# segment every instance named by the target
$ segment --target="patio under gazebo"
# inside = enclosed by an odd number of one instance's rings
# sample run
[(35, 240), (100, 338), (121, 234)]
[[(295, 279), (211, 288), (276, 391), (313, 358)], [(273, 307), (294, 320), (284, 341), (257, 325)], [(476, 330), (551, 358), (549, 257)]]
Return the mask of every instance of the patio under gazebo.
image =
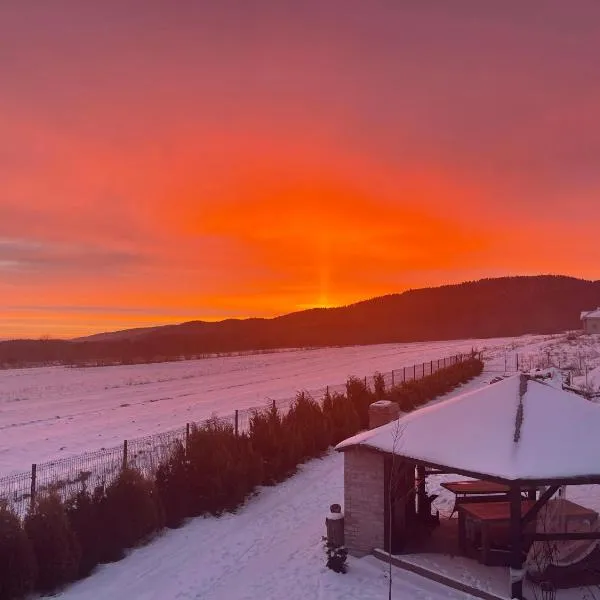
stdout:
[[(344, 484), (345, 541), (350, 553), (357, 556), (382, 551), (397, 555), (428, 545), (443, 554), (454, 543), (455, 552), (473, 558), (486, 565), (507, 565), (510, 573), (510, 598), (522, 598), (526, 563), (531, 572), (532, 560), (538, 560), (542, 577), (562, 566), (555, 553), (569, 543), (571, 566), (581, 558), (590, 561), (600, 554), (595, 545), (600, 536), (597, 512), (563, 497), (564, 487), (600, 483), (600, 407), (582, 398), (520, 374), (479, 389), (413, 412), (378, 428), (363, 432), (340, 443), (336, 449), (345, 453)], [(449, 473), (467, 477), (467, 481), (442, 484), (455, 495), (458, 518), (447, 522), (432, 511), (433, 496), (427, 492), (427, 477)], [(545, 545), (552, 545), (554, 555), (548, 556)]]

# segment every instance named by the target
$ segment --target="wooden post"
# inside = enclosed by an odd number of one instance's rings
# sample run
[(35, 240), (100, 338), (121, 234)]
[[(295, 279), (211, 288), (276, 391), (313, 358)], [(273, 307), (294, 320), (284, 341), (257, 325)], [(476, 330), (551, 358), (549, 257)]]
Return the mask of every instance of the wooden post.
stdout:
[(391, 385), (393, 389), (394, 386), (394, 371), (392, 368), (391, 375)]
[(414, 364), (413, 367), (413, 380), (416, 380), (416, 364)]
[(430, 363), (430, 374), (433, 374), (434, 370), (433, 372), (433, 360), (431, 360)]
[(274, 411), (276, 408), (276, 402), (274, 398), (272, 401), (272, 407)]
[(364, 384), (366, 389), (368, 389), (367, 376), (364, 376)]
[(509, 491), (510, 503), (510, 537), (511, 543), (510, 566), (510, 598), (520, 600), (524, 600), (523, 593), (523, 580), (524, 576), (522, 550), (522, 534), (521, 511), (521, 490), (519, 484), (512, 484)]
[(237, 408), (235, 411), (235, 436), (237, 437), (239, 434), (239, 412)]
[(332, 504), (330, 507), (330, 511), (326, 519), (327, 542), (334, 548), (338, 548), (344, 546), (345, 541), (344, 538), (344, 516), (341, 510), (341, 506), (338, 504)]
[(185, 446), (186, 450), (186, 453), (189, 447), (190, 428), (190, 424), (186, 422)]
[(406, 380), (406, 367), (403, 367), (403, 384)]
[(31, 478), (30, 501), (30, 510), (33, 511), (35, 506), (36, 488), (36, 483), (37, 465), (32, 463), (31, 472)]
[(128, 457), (128, 444), (127, 440), (124, 440), (123, 447), (122, 469), (123, 470), (127, 469)]
[(417, 511), (419, 519), (425, 521), (430, 517), (430, 512), (427, 500), (425, 481), (425, 467), (419, 465), (416, 467), (417, 475)]

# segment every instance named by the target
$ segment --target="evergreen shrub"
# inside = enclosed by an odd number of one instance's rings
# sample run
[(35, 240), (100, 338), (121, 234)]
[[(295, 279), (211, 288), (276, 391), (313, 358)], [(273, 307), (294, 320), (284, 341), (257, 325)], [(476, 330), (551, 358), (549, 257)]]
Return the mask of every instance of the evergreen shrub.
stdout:
[(4, 503), (0, 501), (0, 600), (10, 600), (23, 597), (33, 589), (35, 583), (37, 570), (35, 558), (31, 542), (24, 531), (18, 518)]
[(67, 583), (74, 580), (78, 576), (81, 551), (78, 541), (69, 521), (64, 507), (59, 497), (53, 493), (39, 498), (36, 502), (32, 512), (27, 515), (24, 522), (24, 529), (31, 542), (38, 567), (36, 589), (43, 592), (50, 592)]

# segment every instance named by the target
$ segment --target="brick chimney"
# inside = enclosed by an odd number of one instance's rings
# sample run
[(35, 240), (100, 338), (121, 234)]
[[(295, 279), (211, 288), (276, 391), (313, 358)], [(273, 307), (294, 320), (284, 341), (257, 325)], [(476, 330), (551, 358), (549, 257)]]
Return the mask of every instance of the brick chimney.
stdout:
[(381, 400), (371, 404), (369, 407), (369, 429), (371, 429), (382, 426), (399, 418), (400, 414), (399, 405), (394, 402), (385, 400)]

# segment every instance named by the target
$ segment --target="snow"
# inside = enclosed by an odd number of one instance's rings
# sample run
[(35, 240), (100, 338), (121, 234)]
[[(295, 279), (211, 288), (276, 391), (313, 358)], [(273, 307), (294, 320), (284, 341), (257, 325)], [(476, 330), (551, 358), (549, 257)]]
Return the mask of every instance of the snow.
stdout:
[[(565, 365), (586, 363), (591, 369), (600, 365), (600, 337), (561, 335), (550, 336), (524, 336), (517, 338), (308, 350), (177, 363), (89, 369), (46, 368), (0, 372), (0, 472), (28, 467), (31, 462), (56, 458), (119, 443), (123, 439), (160, 431), (215, 413), (226, 414), (237, 408), (261, 405), (266, 398), (286, 399), (299, 389), (320, 390), (324, 385), (344, 382), (348, 375), (369, 375), (477, 348), (484, 351), (487, 365), (483, 375), (435, 402), (433, 406), (487, 385), (494, 376), (513, 371), (517, 356), (531, 368), (545, 366), (549, 358)], [(373, 600), (387, 597), (387, 566), (373, 557), (348, 559), (349, 572), (341, 576), (324, 568), (324, 552), (321, 542), (330, 505), (343, 500), (343, 455), (335, 452), (301, 466), (297, 475), (276, 487), (263, 489), (235, 514), (189, 520), (182, 529), (165, 531), (146, 546), (131, 551), (123, 561), (98, 567), (90, 577), (66, 588), (56, 597), (66, 600), (97, 600), (117, 598), (231, 600), (264, 599)], [(414, 555), (411, 560), (424, 562), (444, 573), (505, 596), (508, 581), (506, 569), (493, 572), (471, 560), (440, 555)], [(410, 573), (392, 568), (394, 600), (440, 600), (472, 598)], [(439, 494), (434, 504), (443, 516), (451, 513), (455, 498), (439, 484), (461, 476), (443, 475), (428, 478), (428, 491)], [(569, 487), (568, 498), (600, 511), (598, 486)], [(586, 597), (580, 590), (560, 591), (557, 600), (580, 600)]]
[(537, 343), (546, 338), (527, 336), (492, 340), (467, 340), (300, 350), (157, 364), (89, 368), (51, 367), (0, 371), (0, 476), (32, 468), (31, 464), (69, 457), (88, 451), (117, 446), (125, 439), (132, 439), (165, 431), (218, 414), (227, 415), (238, 409), (263, 406), (270, 400), (284, 401), (293, 398), (298, 390), (308, 390), (320, 398), (326, 385), (342, 387), (348, 376), (371, 376), (377, 371), (384, 372), (484, 347), (490, 352), (503, 353), (507, 343), (516, 346)]
[[(191, 599), (214, 600), (253, 600), (258, 598), (296, 600), (378, 600), (387, 594), (387, 565), (371, 557), (360, 559), (349, 558), (349, 573), (337, 575), (324, 567), (325, 555), (321, 539), (325, 532), (325, 520), (329, 505), (343, 497), (343, 475), (342, 456), (333, 452), (324, 458), (314, 460), (302, 466), (298, 474), (274, 488), (264, 488), (235, 514), (190, 520), (182, 529), (168, 531), (144, 547), (133, 550), (123, 561), (98, 567), (90, 577), (72, 585), (56, 596), (60, 600), (112, 600), (116, 598), (134, 598), (138, 600), (176, 600)], [(393, 569), (393, 592), (395, 600), (429, 600), (470, 599), (469, 595), (453, 591), (416, 575)]]
[(459, 471), (490, 475), (509, 480), (528, 479), (565, 478), (600, 474), (598, 459), (600, 452), (600, 407), (580, 397), (530, 379), (523, 400), (523, 418), (519, 440), (515, 442), (515, 424), (519, 397), (520, 375), (515, 375), (487, 387), (463, 394), (448, 401), (414, 411), (389, 424), (370, 431), (361, 433), (339, 444), (336, 449), (342, 450), (359, 445), (386, 452), (392, 452), (434, 464), (447, 466)]

